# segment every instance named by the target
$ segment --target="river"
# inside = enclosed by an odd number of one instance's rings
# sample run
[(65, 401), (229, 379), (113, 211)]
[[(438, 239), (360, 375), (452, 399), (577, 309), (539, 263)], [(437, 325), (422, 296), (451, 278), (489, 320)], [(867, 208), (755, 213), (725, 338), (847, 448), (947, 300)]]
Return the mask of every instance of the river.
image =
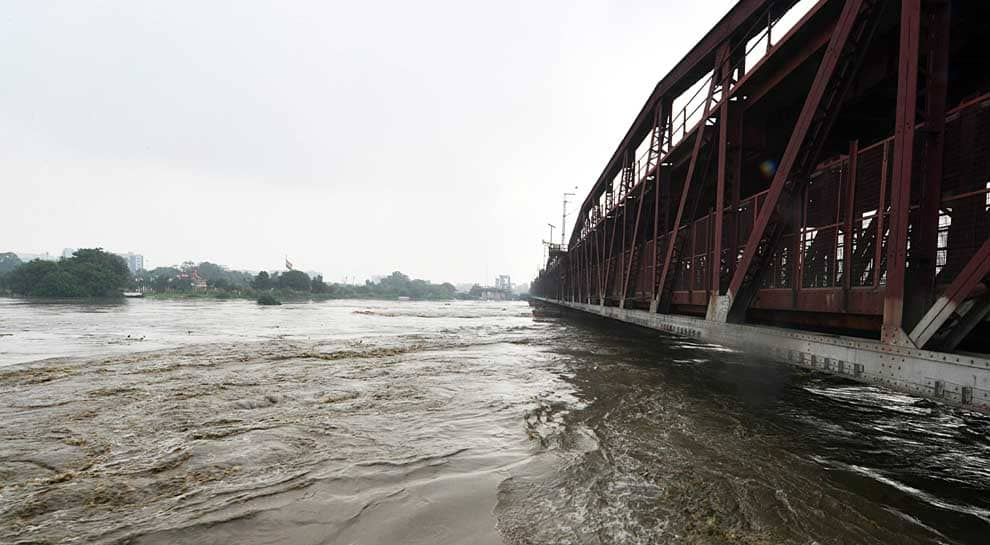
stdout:
[(387, 302), (341, 301), (262, 307), (243, 301), (211, 302), (132, 300), (114, 304), (40, 303), (0, 298), (0, 543), (393, 544), (868, 544), (987, 543), (990, 535), (990, 417), (782, 365), (717, 347), (589, 318), (534, 318), (525, 302)]

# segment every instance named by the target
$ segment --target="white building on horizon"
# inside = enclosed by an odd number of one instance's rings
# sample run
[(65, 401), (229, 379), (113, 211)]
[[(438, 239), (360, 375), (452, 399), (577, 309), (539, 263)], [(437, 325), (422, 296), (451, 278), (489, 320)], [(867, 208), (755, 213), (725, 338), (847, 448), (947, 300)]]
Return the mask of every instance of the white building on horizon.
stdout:
[(126, 253), (114, 253), (125, 260), (131, 273), (133, 274), (140, 270), (144, 269), (144, 258), (142, 254), (136, 254), (130, 252)]

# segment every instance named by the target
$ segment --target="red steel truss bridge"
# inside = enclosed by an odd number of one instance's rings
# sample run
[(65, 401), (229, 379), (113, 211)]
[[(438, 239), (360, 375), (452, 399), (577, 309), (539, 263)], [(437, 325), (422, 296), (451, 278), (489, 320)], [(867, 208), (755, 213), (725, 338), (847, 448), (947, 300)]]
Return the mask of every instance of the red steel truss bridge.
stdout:
[(531, 292), (536, 299), (657, 329), (759, 351), (775, 359), (949, 402), (990, 411), (990, 289), (990, 2), (982, 0), (740, 0), (655, 87), (582, 204), (567, 246), (554, 246)]

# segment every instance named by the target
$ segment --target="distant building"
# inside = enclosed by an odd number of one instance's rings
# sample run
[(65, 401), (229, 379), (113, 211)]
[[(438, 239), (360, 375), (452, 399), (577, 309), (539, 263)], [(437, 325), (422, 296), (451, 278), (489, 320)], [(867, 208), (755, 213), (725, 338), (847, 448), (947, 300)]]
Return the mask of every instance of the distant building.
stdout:
[(512, 286), (511, 277), (508, 275), (499, 275), (496, 279), (495, 284), (495, 288), (500, 290), (504, 290), (508, 292), (512, 292)]
[(126, 253), (114, 253), (125, 260), (131, 273), (135, 273), (139, 270), (144, 269), (144, 259), (142, 254)]
[(62, 252), (62, 258), (65, 259), (71, 258), (76, 250), (75, 248), (64, 248)]
[(488, 286), (481, 286), (476, 284), (471, 287), (467, 294), (468, 299), (491, 301), (500, 301), (512, 299), (512, 293), (504, 289)]
[(479, 298), (486, 301), (502, 301), (508, 299), (507, 293), (505, 290), (498, 288), (482, 287), (480, 291)]

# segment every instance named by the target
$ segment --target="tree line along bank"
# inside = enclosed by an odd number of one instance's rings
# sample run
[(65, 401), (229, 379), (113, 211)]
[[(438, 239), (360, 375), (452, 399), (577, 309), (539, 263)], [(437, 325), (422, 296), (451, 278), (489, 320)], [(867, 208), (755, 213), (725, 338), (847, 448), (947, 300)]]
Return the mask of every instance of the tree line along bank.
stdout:
[(211, 262), (187, 262), (177, 267), (160, 267), (131, 274), (124, 260), (118, 256), (96, 248), (78, 250), (70, 257), (55, 261), (35, 260), (23, 263), (13, 253), (0, 253), (0, 293), (20, 296), (58, 298), (85, 298), (118, 297), (126, 290), (140, 291), (153, 297), (172, 298), (237, 298), (254, 299), (263, 294), (272, 294), (284, 299), (301, 298), (324, 299), (363, 298), (394, 299), (402, 297), (417, 300), (455, 299), (462, 295), (449, 283), (435, 284), (424, 280), (412, 279), (398, 271), (375, 282), (367, 281), (363, 284), (326, 283), (321, 276), (311, 277), (302, 271), (264, 272), (253, 274), (243, 271), (232, 271)]

